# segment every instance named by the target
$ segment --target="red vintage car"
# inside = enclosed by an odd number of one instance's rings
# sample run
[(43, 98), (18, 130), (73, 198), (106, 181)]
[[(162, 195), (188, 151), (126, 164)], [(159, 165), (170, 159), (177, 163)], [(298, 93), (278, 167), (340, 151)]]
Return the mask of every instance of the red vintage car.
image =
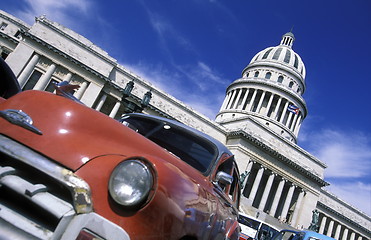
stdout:
[(47, 92), (33, 90), (21, 92), (15, 78), (4, 61), (0, 61), (1, 65), (0, 102), (0, 239), (66, 239), (70, 240), (107, 239), (238, 239), (239, 227), (237, 220), (240, 192), (238, 168), (231, 152), (221, 143), (202, 133), (172, 120), (141, 114), (130, 114), (118, 121), (70, 99)]

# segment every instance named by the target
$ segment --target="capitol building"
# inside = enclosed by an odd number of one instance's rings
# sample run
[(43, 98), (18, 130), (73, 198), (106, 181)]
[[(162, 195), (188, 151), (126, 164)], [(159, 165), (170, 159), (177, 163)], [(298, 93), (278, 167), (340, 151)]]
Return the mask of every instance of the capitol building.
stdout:
[(74, 96), (86, 105), (116, 119), (126, 112), (140, 112), (175, 119), (199, 130), (217, 139), (226, 145), (235, 156), (240, 172), (244, 175), (240, 211), (281, 228), (307, 229), (313, 222), (313, 215), (317, 215), (318, 220), (315, 224), (318, 232), (342, 240), (362, 240), (371, 239), (371, 217), (323, 189), (330, 184), (323, 179), (327, 165), (296, 144), (300, 128), (308, 114), (306, 102), (303, 96), (306, 89), (306, 68), (300, 56), (293, 49), (295, 38), (292, 32), (285, 33), (281, 39), (277, 36), (277, 46), (268, 47), (256, 54), (242, 71), (241, 77), (231, 82), (226, 91), (226, 95), (215, 120), (211, 120), (127, 69), (90, 41), (77, 33), (43, 16), (37, 18), (32, 26), (5, 12), (0, 10), (0, 53), (16, 75), (23, 90), (35, 89), (54, 92), (53, 84), (64, 81), (81, 86)]

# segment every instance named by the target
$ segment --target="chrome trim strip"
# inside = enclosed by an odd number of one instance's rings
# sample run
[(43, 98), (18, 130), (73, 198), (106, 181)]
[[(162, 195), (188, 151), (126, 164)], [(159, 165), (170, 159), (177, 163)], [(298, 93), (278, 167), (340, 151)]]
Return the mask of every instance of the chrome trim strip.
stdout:
[(72, 196), (74, 208), (77, 213), (85, 213), (92, 212), (93, 208), (91, 197), (91, 191), (89, 186), (84, 180), (80, 178), (71, 171), (56, 164), (52, 162), (48, 159), (40, 154), (0, 134), (0, 151), (11, 157), (16, 159), (32, 167), (37, 166), (37, 169), (41, 171), (62, 184), (67, 186)]
[(4, 118), (6, 120), (11, 123), (26, 129), (39, 135), (41, 135), (43, 134), (39, 129), (34, 126), (33, 125), (33, 121), (31, 117), (21, 110), (9, 109), (5, 109), (7, 110), (0, 111), (0, 117)]

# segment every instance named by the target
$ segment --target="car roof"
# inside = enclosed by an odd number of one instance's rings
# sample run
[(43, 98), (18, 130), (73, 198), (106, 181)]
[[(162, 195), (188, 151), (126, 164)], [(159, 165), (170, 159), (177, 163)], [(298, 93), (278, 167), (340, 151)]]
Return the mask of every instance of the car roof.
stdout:
[(298, 231), (296, 230), (282, 229), (284, 230), (280, 230), (282, 231), (291, 232), (296, 234), (300, 233), (304, 233), (305, 235), (305, 239), (309, 239), (307, 238), (312, 237), (323, 240), (335, 240), (335, 239), (330, 237), (313, 231), (307, 230)]
[(328, 236), (321, 234), (318, 233), (313, 231), (305, 230), (301, 232), (305, 232), (305, 236), (308, 237), (313, 237), (323, 240), (333, 240), (335, 239)]
[(252, 216), (250, 216), (242, 212), (239, 212), (239, 215), (241, 215), (245, 217), (249, 218), (253, 220), (258, 221), (270, 227), (276, 229), (274, 230), (280, 231), (279, 228), (278, 228), (275, 226), (266, 222), (265, 221)]
[(185, 129), (195, 135), (203, 138), (214, 144), (217, 148), (219, 152), (219, 155), (225, 153), (230, 154), (228, 155), (233, 155), (230, 151), (224, 144), (212, 137), (194, 128), (188, 126), (178, 121), (158, 116), (151, 115), (142, 113), (128, 113), (130, 114), (126, 114), (122, 117), (129, 116), (134, 116), (136, 117), (150, 119), (159, 122), (163, 122), (176, 127), (180, 128)]

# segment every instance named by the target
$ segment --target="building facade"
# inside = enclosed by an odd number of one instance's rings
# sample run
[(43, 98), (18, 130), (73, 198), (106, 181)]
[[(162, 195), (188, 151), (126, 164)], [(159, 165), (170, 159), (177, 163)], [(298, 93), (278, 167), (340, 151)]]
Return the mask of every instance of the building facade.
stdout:
[(292, 50), (294, 36), (291, 32), (283, 35), (281, 43), (277, 46), (265, 49), (257, 54), (243, 71), (241, 78), (237, 79), (227, 88), (226, 97), (214, 122), (125, 68), (105, 52), (87, 39), (65, 27), (44, 17), (37, 17), (35, 23), (31, 26), (5, 12), (0, 11), (0, 54), (13, 70), (23, 90), (32, 89), (50, 91), (54, 91), (53, 85), (62, 81), (80, 85), (79, 90), (73, 95), (85, 104), (113, 118), (119, 118), (123, 113), (137, 111), (172, 118), (205, 132), (224, 143), (235, 155), (244, 178), (241, 211), (271, 223), (279, 227), (308, 228), (312, 223), (319, 232), (343, 240), (362, 240), (371, 238), (371, 218), (323, 189), (328, 183), (323, 179), (326, 165), (296, 144), (300, 127), (307, 114), (307, 107), (302, 96), (305, 90), (305, 66), (299, 55)]

